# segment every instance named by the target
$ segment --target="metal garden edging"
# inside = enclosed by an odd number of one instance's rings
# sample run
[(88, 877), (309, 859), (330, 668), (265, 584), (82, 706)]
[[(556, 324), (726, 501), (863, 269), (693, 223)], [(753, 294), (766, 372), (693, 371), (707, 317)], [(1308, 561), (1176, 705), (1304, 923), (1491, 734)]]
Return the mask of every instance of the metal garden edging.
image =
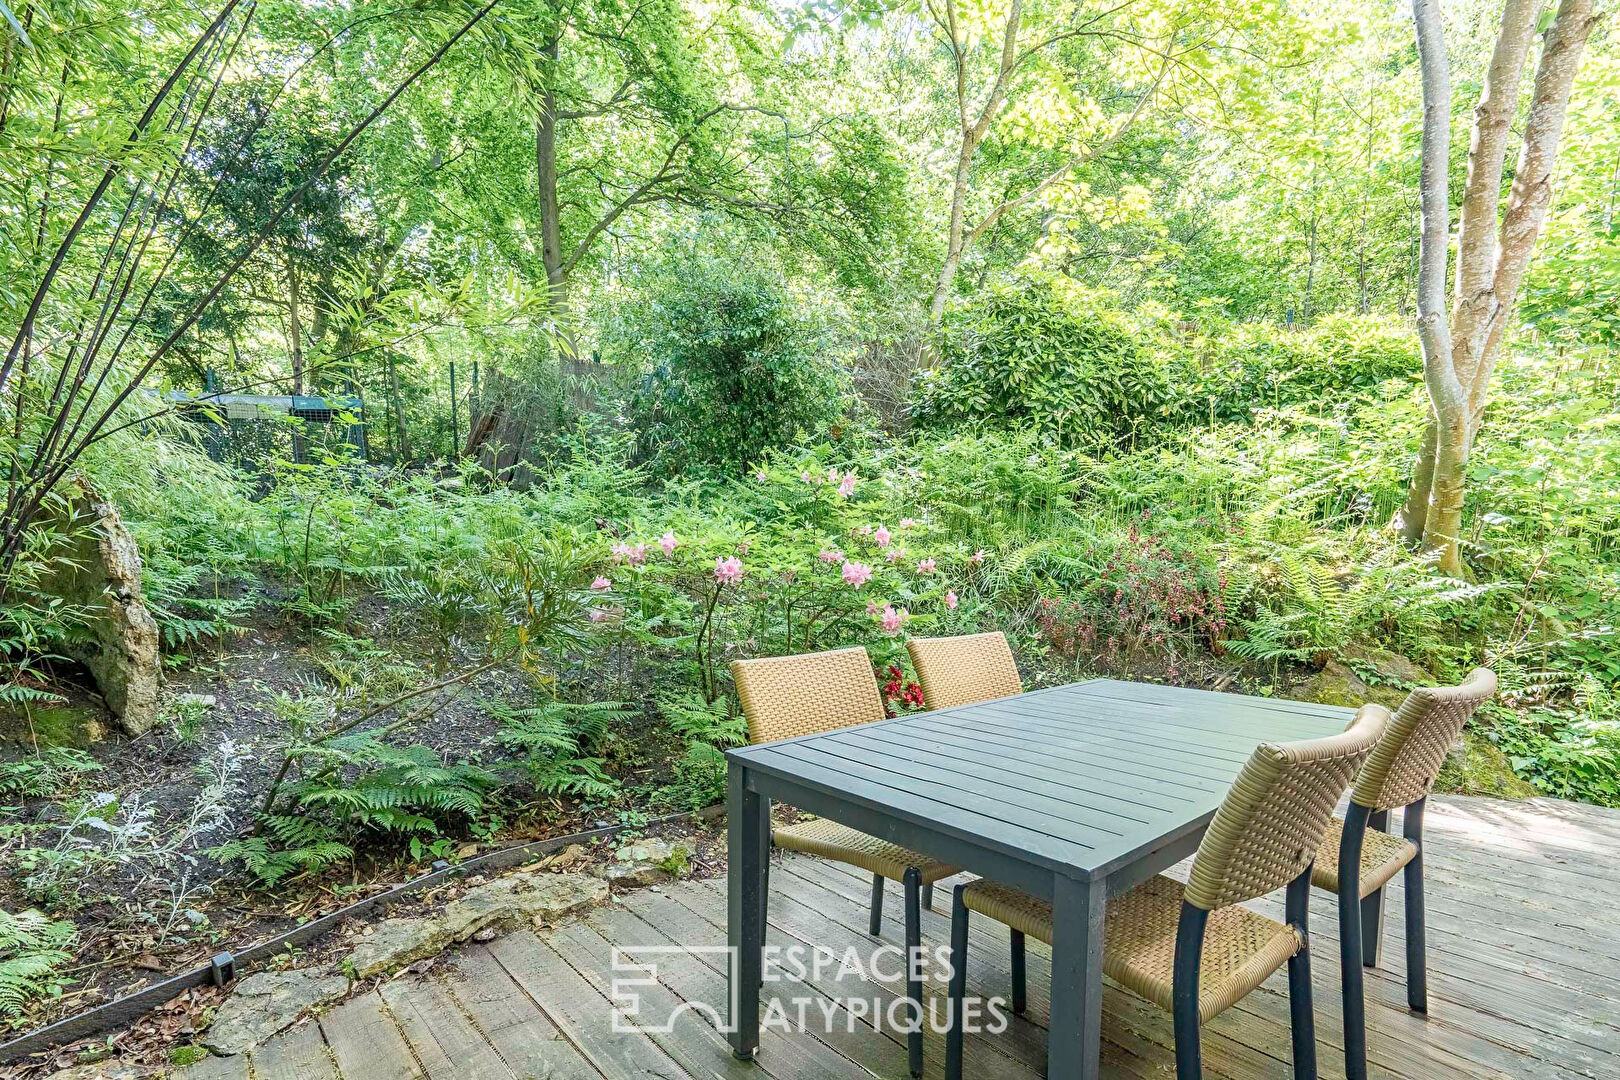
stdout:
[(454, 865), (440, 861), (426, 874), (320, 917), (284, 933), (253, 944), (239, 953), (217, 953), (208, 963), (115, 1000), (58, 1021), (0, 1045), (0, 1064), (9, 1064), (21, 1058), (123, 1026), (188, 989), (210, 983), (222, 986), (233, 980), (240, 969), (290, 946), (301, 945), (324, 935), (344, 919), (405, 898), (414, 893), (480, 869), (502, 869), (538, 859), (571, 845), (606, 838), (627, 829), (669, 824), (688, 819), (712, 820), (723, 812), (723, 803), (700, 810), (660, 816), (638, 826), (620, 824), (499, 849)]

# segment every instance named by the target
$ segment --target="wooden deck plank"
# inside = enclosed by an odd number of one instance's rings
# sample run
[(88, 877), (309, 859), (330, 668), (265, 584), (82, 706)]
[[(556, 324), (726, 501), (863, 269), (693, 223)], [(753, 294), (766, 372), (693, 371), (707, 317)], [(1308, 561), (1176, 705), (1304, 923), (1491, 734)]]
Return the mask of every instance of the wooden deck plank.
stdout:
[[(659, 965), (658, 986), (643, 990), (653, 1008), (725, 999), (725, 955), (638, 953), (651, 945), (725, 945), (725, 882), (713, 878), (624, 894), (617, 903), (540, 936), (526, 931), (450, 955), (430, 974), (399, 979), (385, 991), (394, 1015), (373, 992), (271, 1042), (253, 1055), (253, 1080), (481, 1077), (562, 1080), (747, 1080), (906, 1080), (903, 1037), (858, 1019), (827, 1032), (765, 1030), (756, 1066), (735, 1063), (722, 1037), (694, 1012), (668, 1036), (612, 1035), (612, 948)], [(1620, 920), (1606, 900), (1620, 882), (1620, 813), (1538, 800), (1521, 804), (1441, 796), (1433, 800), (1427, 824), (1431, 1012), (1411, 1014), (1405, 1005), (1403, 891), (1397, 879), (1388, 892), (1384, 967), (1366, 972), (1369, 1060), (1377, 1080), (1609, 1080), (1620, 1075)], [(853, 948), (868, 959), (875, 945), (900, 943), (898, 892), (892, 888), (881, 943), (864, 933), (870, 876), (836, 863), (780, 852), (773, 862), (769, 938), (773, 944)], [(1283, 1080), (1291, 1074), (1286, 981), (1281, 973), (1204, 1028), (1204, 1056), (1208, 1080)], [(1161, 1080), (1174, 1074), (1172, 1022), (1162, 1010), (1110, 984), (1104, 999), (1104, 1075), (1122, 1080)], [(1001, 1036), (969, 1035), (966, 1074), (974, 1080), (1037, 1080), (1044, 1065), (1050, 964), (1045, 946), (1029, 942), (1029, 1009)], [(1321, 1076), (1343, 1076), (1335, 899), (1320, 892), (1312, 897), (1313, 984)], [(1009, 992), (1008, 933), (991, 919), (972, 920), (969, 986), (982, 996)], [(893, 1002), (903, 987), (866, 972), (765, 988), (763, 1002), (808, 994), (842, 1016), (832, 998), (846, 993)], [(248, 1080), (247, 1062), (213, 1058), (180, 1074), (187, 1080)], [(937, 888), (938, 911), (922, 912), (924, 945), (948, 941), (949, 880)], [(943, 1037), (925, 1038), (927, 1076), (941, 1074)], [(1251, 904), (1267, 916), (1281, 916), (1280, 896)], [(338, 1069), (317, 1059), (323, 1033)], [(931, 981), (926, 994), (937, 1001), (943, 988)]]
[(379, 992), (431, 1080), (515, 1080), (518, 1076), (495, 1051), (436, 980), (425, 978), (396, 980), (383, 985)]
[(252, 1052), (251, 1063), (255, 1080), (331, 1080), (336, 1077), (336, 1072), (317, 1023), (309, 1022), (284, 1033)]
[(373, 991), (348, 1001), (322, 1016), (319, 1024), (343, 1080), (420, 1080), (425, 1074), (377, 992)]
[(521, 931), (493, 941), (488, 948), (499, 964), (598, 1071), (609, 1077), (658, 1077), (667, 1080), (687, 1080), (688, 1075), (671, 1057), (644, 1035), (612, 1031), (610, 1004), (550, 944), (533, 932)]
[(470, 945), (450, 958), (442, 977), (446, 989), (515, 1075), (522, 1077), (548, 1078), (552, 1080), (599, 1080), (601, 1075), (526, 996), (484, 946)]
[[(700, 943), (689, 929), (700, 921), (694, 919), (667, 935), (638, 914), (656, 906), (662, 914), (685, 910), (662, 894), (648, 893), (641, 895), (662, 903), (613, 906), (588, 914), (585, 922), (606, 941), (618, 944), (631, 961), (656, 965), (658, 981), (684, 1003), (724, 1003), (728, 992), (724, 971), (708, 966), (692, 952), (669, 951), (671, 946), (724, 945), (708, 936)], [(784, 1080), (842, 1080), (869, 1075), (868, 1069), (839, 1053), (825, 1040), (815, 1038), (795, 1039), (771, 1026), (763, 1029), (757, 1061), (765, 1074)], [(851, 1035), (850, 1046), (868, 1046), (871, 1041)], [(659, 951), (647, 951), (645, 946), (652, 946)], [(709, 1035), (717, 1034), (711, 1025)]]

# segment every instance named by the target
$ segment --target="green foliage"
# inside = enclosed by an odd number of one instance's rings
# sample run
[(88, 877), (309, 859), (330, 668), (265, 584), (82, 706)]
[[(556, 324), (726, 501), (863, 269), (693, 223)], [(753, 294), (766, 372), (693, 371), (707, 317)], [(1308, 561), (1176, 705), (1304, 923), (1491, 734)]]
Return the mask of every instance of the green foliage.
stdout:
[(496, 738), (498, 743), (523, 753), (523, 764), (537, 793), (545, 795), (570, 795), (589, 801), (605, 801), (618, 793), (618, 784), (604, 772), (602, 758), (588, 755), (607, 738), (614, 720), (624, 714), (627, 705), (620, 702), (571, 703), (550, 701), (534, 707), (515, 709), (495, 701), (487, 705), (500, 721), (501, 729)]
[(100, 770), (102, 766), (83, 750), (66, 747), (44, 747), (36, 754), (0, 763), (0, 798), (64, 797), (73, 794), (86, 775)]
[(20, 1017), (28, 1006), (41, 998), (59, 996), (70, 981), (62, 971), (73, 958), (72, 949), (77, 941), (77, 933), (70, 922), (51, 920), (36, 910), (27, 910), (14, 914), (0, 909), (0, 1016), (12, 1019)]
[(950, 315), (940, 335), (941, 367), (919, 374), (911, 408), (919, 423), (954, 428), (991, 424), (1031, 430), (1062, 446), (1102, 450), (1128, 445), (1151, 430), (1170, 413), (1176, 401), (1171, 367), (1140, 345), (1138, 332), (1103, 294), (1092, 293), (1066, 278), (1022, 277), (989, 289)]
[(815, 432), (831, 424), (844, 408), (845, 378), (824, 351), (824, 334), (781, 279), (764, 261), (737, 261), (704, 252), (694, 239), (642, 279), (613, 326), (607, 346), (613, 356), (649, 371), (628, 404), (638, 435), (638, 454), (655, 474), (673, 475), (694, 467), (735, 474), (773, 448), (787, 445), (800, 432)]

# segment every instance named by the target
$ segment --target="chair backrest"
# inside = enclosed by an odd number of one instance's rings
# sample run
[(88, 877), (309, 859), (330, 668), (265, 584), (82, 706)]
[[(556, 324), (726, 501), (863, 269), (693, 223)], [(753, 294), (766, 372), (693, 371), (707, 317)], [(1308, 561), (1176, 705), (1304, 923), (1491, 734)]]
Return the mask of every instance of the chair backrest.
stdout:
[(1363, 768), (1352, 791), (1352, 800), (1375, 811), (1404, 807), (1428, 795), (1446, 755), (1478, 707), (1494, 695), (1498, 680), (1489, 669), (1477, 668), (1460, 685), (1453, 687), (1426, 687), (1413, 690), (1401, 704)]
[(940, 638), (912, 639), (906, 643), (928, 708), (936, 709), (953, 707), (1022, 693), (1022, 684), (1011, 650), (1003, 633), (995, 632)]
[(858, 647), (785, 657), (733, 661), (730, 667), (747, 723), (751, 743), (759, 743), (817, 733), (883, 719), (885, 712), (874, 671), (865, 648)]
[(1322, 738), (1257, 746), (1215, 815), (1195, 857), (1184, 898), (1195, 907), (1212, 910), (1264, 895), (1292, 881), (1311, 864), (1337, 802), (1369, 755), (1390, 717), (1387, 708), (1371, 704), (1363, 706), (1347, 731)]

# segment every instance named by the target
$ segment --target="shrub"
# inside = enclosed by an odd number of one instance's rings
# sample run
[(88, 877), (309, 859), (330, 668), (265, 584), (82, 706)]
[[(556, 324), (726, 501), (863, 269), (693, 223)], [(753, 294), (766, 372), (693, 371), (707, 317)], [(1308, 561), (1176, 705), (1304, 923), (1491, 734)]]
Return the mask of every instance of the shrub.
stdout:
[(652, 367), (629, 400), (629, 412), (638, 434), (637, 455), (657, 474), (674, 475), (697, 466), (734, 474), (772, 448), (788, 445), (800, 432), (813, 432), (831, 425), (845, 407), (847, 378), (826, 352), (823, 331), (788, 291), (780, 275), (758, 261), (736, 262), (711, 254), (690, 251), (651, 273), (608, 330), (606, 348), (623, 360)]
[(1171, 370), (1175, 360), (1142, 346), (1137, 330), (1123, 314), (1109, 307), (1104, 297), (1064, 278), (1027, 277), (997, 285), (948, 317), (937, 340), (942, 366), (920, 374), (913, 389), (912, 411), (919, 423), (948, 427), (988, 424), (1032, 429), (1061, 446), (1101, 449), (1124, 446), (1174, 412), (1178, 398)]
[(1309, 329), (1295, 330), (1268, 323), (1227, 326), (1166, 346), (1187, 360), (1176, 369), (1190, 377), (1183, 387), (1185, 411), (1191, 420), (1248, 422), (1259, 409), (1299, 405), (1320, 408), (1325, 405), (1377, 396), (1390, 379), (1412, 385), (1422, 379), (1422, 365), (1416, 336), (1410, 326), (1374, 317), (1338, 314), (1326, 316)]

